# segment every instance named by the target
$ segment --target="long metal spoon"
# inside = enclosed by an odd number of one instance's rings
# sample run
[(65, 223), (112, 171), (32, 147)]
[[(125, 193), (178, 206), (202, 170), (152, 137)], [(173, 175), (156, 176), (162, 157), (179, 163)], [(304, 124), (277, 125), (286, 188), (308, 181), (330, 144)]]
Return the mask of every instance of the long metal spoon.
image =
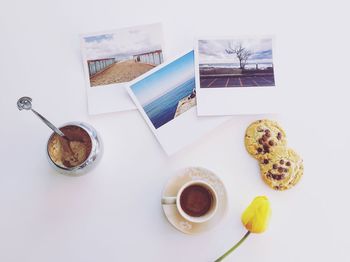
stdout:
[(17, 102), (17, 106), (19, 110), (30, 110), (36, 115), (50, 128), (57, 134), (62, 137), (66, 137), (62, 131), (61, 131), (49, 121), (44, 117), (32, 108), (32, 99), (29, 97), (21, 97)]

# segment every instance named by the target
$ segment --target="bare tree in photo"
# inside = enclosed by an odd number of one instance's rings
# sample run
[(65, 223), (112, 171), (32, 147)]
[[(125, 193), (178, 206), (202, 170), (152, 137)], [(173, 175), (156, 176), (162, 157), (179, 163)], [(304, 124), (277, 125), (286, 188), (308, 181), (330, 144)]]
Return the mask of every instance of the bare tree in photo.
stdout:
[(237, 57), (239, 61), (240, 67), (240, 69), (244, 69), (247, 61), (248, 59), (252, 54), (252, 52), (244, 47), (243, 47), (241, 43), (238, 45), (234, 47), (232, 43), (229, 43), (229, 48), (225, 50), (227, 54), (236, 54)]

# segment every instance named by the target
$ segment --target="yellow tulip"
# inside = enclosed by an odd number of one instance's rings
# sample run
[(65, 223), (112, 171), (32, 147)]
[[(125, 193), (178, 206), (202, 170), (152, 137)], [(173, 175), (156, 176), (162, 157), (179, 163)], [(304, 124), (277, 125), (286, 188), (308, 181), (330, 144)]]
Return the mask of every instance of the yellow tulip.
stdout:
[(260, 233), (264, 232), (267, 228), (271, 214), (271, 210), (269, 201), (267, 197), (265, 196), (257, 196), (252, 202), (246, 209), (243, 213), (241, 219), (243, 224), (246, 228), (249, 231), (253, 233)]
[(214, 261), (216, 262), (221, 261), (238, 247), (248, 237), (250, 233), (260, 233), (264, 232), (267, 228), (271, 214), (271, 210), (269, 201), (266, 196), (257, 196), (246, 209), (243, 213), (241, 219), (243, 224), (248, 231), (238, 243), (237, 243), (223, 255)]

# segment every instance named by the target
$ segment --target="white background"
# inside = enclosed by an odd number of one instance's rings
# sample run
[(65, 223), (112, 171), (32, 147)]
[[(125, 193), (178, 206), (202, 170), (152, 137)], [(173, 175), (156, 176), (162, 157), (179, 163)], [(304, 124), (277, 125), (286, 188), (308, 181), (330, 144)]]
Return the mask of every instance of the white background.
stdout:
[[(270, 227), (264, 234), (252, 235), (226, 261), (349, 261), (349, 191), (350, 173), (348, 164), (350, 155), (349, 122), (349, 21), (347, 1), (183, 1), (122, 1), (114, 0), (86, 1), (0, 0), (0, 71), (1, 87), (0, 104), (1, 136), (0, 157), (0, 261), (52, 262), (67, 261), (91, 262), (100, 261), (212, 261), (234, 244), (245, 233), (240, 221), (240, 214), (254, 196), (262, 194), (269, 196), (273, 210)], [(79, 46), (79, 34), (159, 21), (163, 23), (167, 55), (172, 56), (192, 47), (195, 35), (221, 35), (271, 34), (276, 36), (276, 82), (284, 93), (280, 98), (284, 103), (277, 114), (269, 117), (278, 120), (287, 131), (289, 145), (303, 156), (305, 163), (305, 174), (299, 185), (287, 192), (276, 192), (268, 188), (260, 179), (257, 163), (246, 153), (243, 143), (244, 130), (250, 122), (263, 116), (236, 116), (229, 122), (189, 148), (171, 157), (167, 157), (139, 113), (135, 111), (88, 117), (85, 84)], [(163, 186), (175, 170), (191, 165), (203, 166), (216, 172), (225, 183), (229, 192), (230, 208), (226, 220), (211, 231), (198, 236), (190, 236), (177, 232), (164, 218), (160, 204), (160, 194)], [(34, 107), (58, 125), (71, 120), (87, 121), (99, 130), (105, 143), (105, 154), (99, 166), (90, 174), (76, 178), (56, 174), (47, 163), (45, 157), (45, 144), (50, 131), (29, 112), (19, 112), (16, 107), (17, 97), (28, 95), (34, 98)]]

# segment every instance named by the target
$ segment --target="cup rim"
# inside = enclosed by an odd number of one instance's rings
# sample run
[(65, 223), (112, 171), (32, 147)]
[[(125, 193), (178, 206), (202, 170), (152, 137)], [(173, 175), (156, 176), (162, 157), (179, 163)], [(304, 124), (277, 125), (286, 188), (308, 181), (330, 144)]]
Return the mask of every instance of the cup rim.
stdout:
[[(218, 197), (214, 187), (207, 182), (202, 180), (191, 180), (193, 181), (189, 181), (183, 185), (182, 186), (179, 190), (176, 196), (176, 206), (181, 216), (185, 219), (191, 222), (196, 223), (202, 223), (206, 222), (212, 218), (215, 215), (218, 208)], [(200, 184), (210, 189), (211, 193), (213, 196), (215, 204), (214, 208), (209, 212), (211, 212), (208, 216), (194, 217), (189, 215), (183, 210), (181, 206), (180, 199), (181, 195), (185, 189), (191, 185), (195, 185), (196, 184)]]

